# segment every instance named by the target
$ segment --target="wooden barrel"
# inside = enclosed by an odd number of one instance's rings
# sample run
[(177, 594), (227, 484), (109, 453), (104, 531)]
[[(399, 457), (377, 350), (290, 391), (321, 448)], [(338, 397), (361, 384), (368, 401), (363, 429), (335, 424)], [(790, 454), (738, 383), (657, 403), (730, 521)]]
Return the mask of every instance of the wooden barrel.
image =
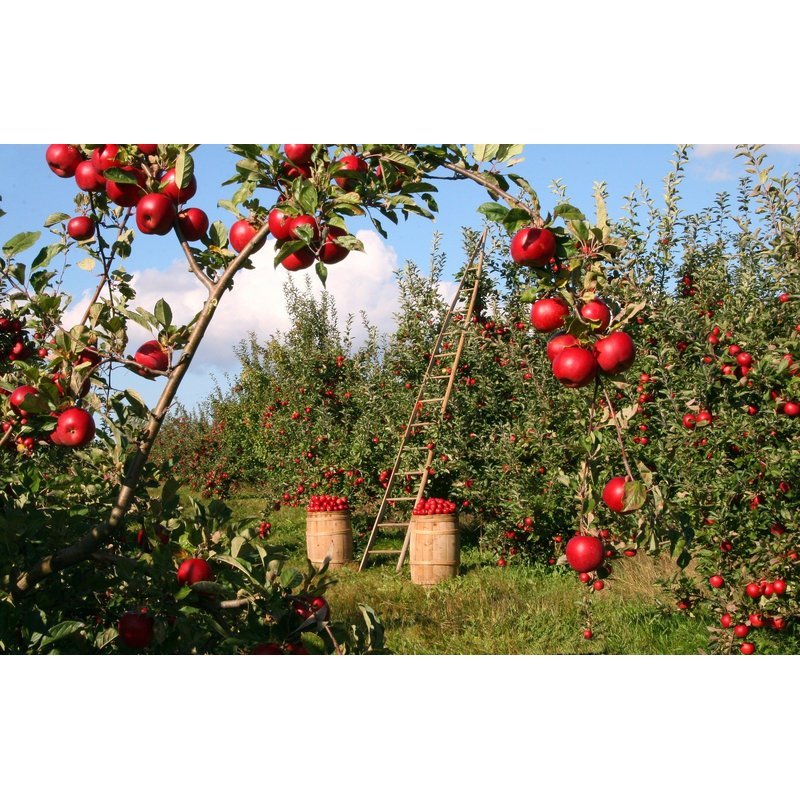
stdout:
[(410, 553), (410, 569), (412, 582), (419, 585), (431, 585), (458, 575), (460, 563), (460, 537), (457, 513), (437, 515), (413, 515), (411, 522)]
[(335, 569), (353, 560), (353, 538), (350, 515), (350, 511), (335, 511), (331, 512), (308, 512), (306, 534), (308, 559), (318, 568), (326, 556), (330, 555), (329, 569)]

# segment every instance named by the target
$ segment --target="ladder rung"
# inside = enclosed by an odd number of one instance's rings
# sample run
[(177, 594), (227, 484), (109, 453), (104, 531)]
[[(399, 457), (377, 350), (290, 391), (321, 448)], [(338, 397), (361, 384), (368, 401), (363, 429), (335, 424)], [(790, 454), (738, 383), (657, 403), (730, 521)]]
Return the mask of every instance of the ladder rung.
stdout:
[(436, 397), (438, 398), (434, 398), (424, 399), (420, 400), (419, 403), (430, 403), (443, 401), (444, 397)]
[(429, 379), (436, 380), (440, 380), (449, 379), (451, 374), (452, 373), (448, 373), (444, 374), (440, 374), (431, 376), (429, 376)]
[(409, 428), (414, 427), (425, 427), (430, 426), (434, 424), (433, 422), (414, 422), (409, 425)]
[(403, 551), (399, 550), (370, 550), (369, 554), (370, 556), (379, 555), (398, 555)]
[(387, 498), (387, 501), (408, 501), (417, 499), (416, 495), (412, 496), (394, 497)]
[(417, 475), (421, 475), (424, 474), (424, 470), (413, 470), (409, 471), (403, 471), (399, 473), (405, 476)]
[(379, 523), (377, 527), (393, 527), (397, 528), (402, 527), (408, 527), (409, 522), (390, 522), (386, 523)]
[(433, 358), (452, 357), (456, 355), (457, 351), (450, 350), (448, 351), (443, 351), (439, 353), (434, 354)]

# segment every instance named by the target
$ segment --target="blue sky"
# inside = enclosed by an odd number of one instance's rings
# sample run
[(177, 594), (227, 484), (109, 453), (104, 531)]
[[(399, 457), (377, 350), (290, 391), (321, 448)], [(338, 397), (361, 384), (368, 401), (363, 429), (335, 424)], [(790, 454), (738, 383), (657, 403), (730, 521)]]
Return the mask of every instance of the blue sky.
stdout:
[[(438, 218), (433, 222), (416, 217), (398, 226), (387, 225), (388, 240), (382, 241), (364, 220), (354, 220), (353, 229), (365, 242), (367, 255), (354, 255), (330, 269), (329, 287), (342, 314), (365, 311), (372, 322), (389, 331), (396, 300), (391, 270), (408, 259), (426, 265), (434, 231), (441, 231), (449, 265), (455, 270), (460, 263), (460, 227), (481, 224), (475, 208), (487, 199), (486, 192), (469, 182), (440, 182)], [(544, 211), (553, 206), (549, 184), (557, 178), (566, 186), (572, 201), (590, 215), (592, 208), (592, 188), (594, 180), (606, 180), (610, 194), (609, 211), (619, 217), (625, 196), (642, 181), (658, 202), (675, 148), (668, 144), (624, 145), (535, 145), (526, 146), (524, 162), (515, 168), (538, 190)], [(213, 386), (214, 377), (226, 386), (225, 373), (236, 373), (233, 345), (254, 329), (262, 338), (287, 326), (281, 286), (288, 277), (284, 270), (273, 271), (269, 246), (256, 257), (257, 270), (243, 274), (225, 301), (178, 397), (190, 407), (206, 396)], [(54, 211), (72, 212), (76, 188), (72, 180), (56, 178), (44, 164), (45, 145), (0, 145), (0, 193), (6, 216), (0, 219), (0, 239), (4, 241), (20, 230), (38, 230), (47, 215)], [(186, 270), (174, 237), (138, 236), (127, 268), (135, 274), (139, 302), (149, 309), (162, 296), (173, 306), (178, 321), (187, 321), (202, 303), (201, 287)], [(687, 167), (682, 192), (686, 209), (698, 210), (711, 202), (718, 191), (736, 191), (737, 179), (743, 173), (740, 160), (734, 160), (732, 145), (697, 145)], [(204, 208), (211, 217), (230, 225), (234, 217), (216, 206), (219, 199), (230, 197), (233, 187), (222, 187), (220, 183), (232, 175), (235, 158), (220, 145), (204, 145), (195, 154), (198, 193), (190, 203)], [(777, 172), (797, 169), (800, 156), (799, 145), (775, 145), (767, 150)], [(74, 269), (66, 286), (78, 302), (96, 283), (92, 275)], [(125, 374), (150, 403), (156, 400), (159, 385)], [(149, 335), (134, 328), (131, 332), (131, 351)]]

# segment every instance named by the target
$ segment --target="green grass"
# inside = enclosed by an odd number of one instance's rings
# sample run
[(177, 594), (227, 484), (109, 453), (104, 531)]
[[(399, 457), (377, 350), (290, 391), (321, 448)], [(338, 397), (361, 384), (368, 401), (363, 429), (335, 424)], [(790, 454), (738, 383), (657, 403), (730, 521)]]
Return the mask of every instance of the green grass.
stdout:
[[(592, 603), (593, 640), (583, 640), (584, 618), (580, 605), (588, 590), (568, 571), (552, 571), (536, 566), (496, 567), (491, 553), (481, 553), (475, 542), (463, 537), (460, 576), (426, 589), (410, 582), (408, 565), (397, 575), (394, 560), (375, 563), (359, 574), (356, 563), (333, 572), (338, 582), (326, 592), (335, 620), (354, 624), (360, 620), (359, 602), (372, 606), (386, 629), (386, 645), (397, 654), (692, 654), (702, 650), (707, 642), (707, 621), (672, 610), (675, 602), (654, 583), (673, 569), (666, 560), (655, 560), (643, 555), (614, 562), (614, 572), (601, 593), (595, 593)], [(269, 542), (286, 552), (289, 566), (305, 569), (305, 511), (298, 508), (269, 514), (273, 527)], [(244, 497), (230, 502), (237, 516), (259, 515), (263, 502)]]

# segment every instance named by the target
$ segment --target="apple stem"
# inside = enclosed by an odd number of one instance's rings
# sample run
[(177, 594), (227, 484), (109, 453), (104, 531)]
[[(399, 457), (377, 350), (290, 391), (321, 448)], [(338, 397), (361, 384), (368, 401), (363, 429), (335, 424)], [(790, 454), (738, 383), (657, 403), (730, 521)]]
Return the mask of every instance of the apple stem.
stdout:
[(614, 424), (621, 450), (621, 455), (628, 478), (633, 482), (634, 479), (628, 459), (622, 435), (622, 431), (609, 395), (607, 389), (603, 386), (603, 393), (611, 419)]
[(215, 284), (202, 270), (197, 263), (186, 240), (176, 215), (175, 221), (173, 227), (182, 249), (187, 259), (190, 269), (207, 289), (210, 295)]
[(105, 522), (90, 529), (87, 534), (73, 544), (43, 558), (27, 570), (18, 575), (11, 592), (16, 598), (27, 594), (43, 579), (68, 567), (86, 560), (120, 527), (134, 499), (136, 488), (160, 429), (180, 385), (224, 295), (235, 275), (242, 267), (252, 252), (268, 235), (268, 225), (264, 224), (241, 252), (228, 265), (206, 301), (186, 344), (182, 357), (169, 375), (164, 389), (154, 410), (136, 445), (136, 450), (131, 458), (115, 503)]

